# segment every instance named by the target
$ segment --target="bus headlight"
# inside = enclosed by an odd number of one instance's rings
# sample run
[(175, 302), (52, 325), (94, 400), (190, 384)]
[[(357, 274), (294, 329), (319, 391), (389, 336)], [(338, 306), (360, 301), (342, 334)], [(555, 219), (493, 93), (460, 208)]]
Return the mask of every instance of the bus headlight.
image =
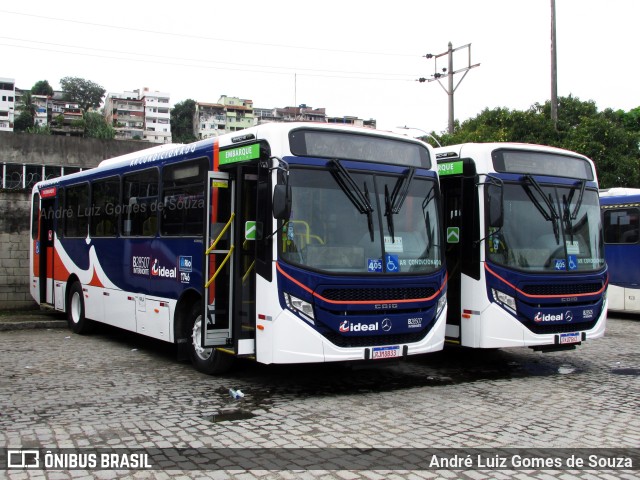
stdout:
[(309, 318), (314, 319), (313, 306), (309, 303), (287, 293), (284, 293), (284, 296), (287, 307), (292, 310), (300, 313)]
[(436, 319), (439, 317), (447, 303), (446, 294), (443, 294), (439, 299), (437, 303), (436, 314)]
[(514, 297), (513, 297), (493, 288), (492, 293), (495, 301), (504, 305), (512, 309), (515, 313), (516, 309), (516, 303)]

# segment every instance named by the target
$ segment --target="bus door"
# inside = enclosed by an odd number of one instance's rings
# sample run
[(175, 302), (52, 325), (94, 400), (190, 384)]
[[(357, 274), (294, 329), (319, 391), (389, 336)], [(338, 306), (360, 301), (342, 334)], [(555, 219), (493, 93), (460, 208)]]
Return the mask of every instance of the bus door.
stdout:
[(40, 303), (45, 303), (53, 305), (54, 299), (53, 287), (54, 283), (54, 237), (55, 197), (51, 198), (41, 198), (39, 234), (38, 242), (39, 246), (39, 274), (40, 296)]
[(233, 307), (234, 263), (233, 259), (235, 247), (235, 183), (226, 172), (209, 172), (208, 177), (206, 223), (206, 236), (204, 262), (204, 314), (201, 318), (202, 323), (201, 328), (207, 334), (202, 336), (202, 347), (226, 346), (232, 347), (235, 334), (233, 330)]
[(446, 245), (445, 255), (448, 274), (448, 286), (447, 293), (448, 311), (446, 333), (446, 339), (453, 343), (460, 343), (462, 336), (462, 321), (464, 313), (462, 285), (462, 274), (477, 280), (480, 278), (479, 249), (479, 227), (477, 193), (477, 178), (475, 164), (472, 159), (463, 159), (445, 163), (446, 169), (439, 165), (441, 189), (443, 193), (443, 210)]
[(448, 274), (448, 287), (447, 291), (448, 313), (446, 332), (446, 337), (451, 340), (460, 340), (461, 314), (461, 263), (463, 251), (460, 239), (462, 232), (462, 218), (463, 212), (462, 203), (463, 197), (462, 180), (461, 176), (441, 177), (441, 190), (446, 193), (443, 199), (444, 225), (446, 237), (446, 244), (445, 255)]
[(236, 258), (238, 275), (236, 281), (235, 303), (238, 308), (235, 326), (238, 340), (236, 348), (237, 355), (255, 355), (256, 303), (256, 242), (260, 242), (261, 226), (257, 221), (257, 194), (258, 176), (256, 167), (249, 165), (238, 167), (237, 176), (240, 180), (236, 200), (238, 215), (238, 249)]

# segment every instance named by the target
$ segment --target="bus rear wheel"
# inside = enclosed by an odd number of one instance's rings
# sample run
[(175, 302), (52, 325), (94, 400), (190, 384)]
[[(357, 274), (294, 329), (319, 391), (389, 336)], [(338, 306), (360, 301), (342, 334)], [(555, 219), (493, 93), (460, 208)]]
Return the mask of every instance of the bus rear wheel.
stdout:
[(202, 336), (202, 309), (201, 304), (197, 304), (192, 311), (190, 317), (190, 354), (191, 362), (198, 371), (209, 375), (213, 375), (225, 373), (231, 368), (234, 359), (232, 356), (214, 348), (205, 348), (201, 346)]
[(74, 282), (70, 287), (67, 299), (67, 319), (69, 328), (75, 333), (80, 334), (90, 333), (93, 326), (91, 320), (86, 319), (85, 314), (84, 298), (81, 284), (78, 282)]

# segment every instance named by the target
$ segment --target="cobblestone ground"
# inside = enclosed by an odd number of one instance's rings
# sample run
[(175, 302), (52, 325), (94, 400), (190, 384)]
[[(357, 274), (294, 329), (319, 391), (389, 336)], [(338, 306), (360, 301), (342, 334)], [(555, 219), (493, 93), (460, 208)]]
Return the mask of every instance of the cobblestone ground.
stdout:
[[(90, 447), (129, 448), (415, 448), (569, 448), (640, 447), (640, 317), (610, 318), (605, 338), (580, 345), (577, 350), (542, 354), (525, 349), (509, 349), (486, 352), (453, 349), (396, 363), (371, 363), (352, 365), (267, 366), (243, 362), (223, 377), (208, 377), (197, 372), (189, 365), (177, 361), (173, 347), (107, 327), (90, 336), (75, 335), (62, 328), (0, 332), (0, 446), (11, 448), (67, 448)], [(12, 479), (33, 478), (69, 479), (90, 478), (317, 478), (321, 479), (444, 478), (593, 479), (638, 478), (640, 471), (483, 470), (453, 470), (374, 471), (355, 464), (342, 470), (224, 470), (206, 471), (4, 470), (0, 474)], [(234, 400), (228, 394), (230, 387), (246, 393), (243, 400)]]

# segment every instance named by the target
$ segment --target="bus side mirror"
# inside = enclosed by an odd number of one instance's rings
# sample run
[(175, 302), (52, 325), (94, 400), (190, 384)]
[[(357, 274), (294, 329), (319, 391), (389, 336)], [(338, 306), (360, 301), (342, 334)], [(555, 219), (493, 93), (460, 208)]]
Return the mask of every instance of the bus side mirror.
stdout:
[(502, 185), (488, 184), (487, 188), (488, 227), (499, 228), (503, 226), (503, 190)]
[(287, 221), (290, 217), (291, 211), (291, 200), (292, 196), (291, 187), (287, 184), (278, 184), (274, 186), (273, 203), (273, 214), (275, 219)]

